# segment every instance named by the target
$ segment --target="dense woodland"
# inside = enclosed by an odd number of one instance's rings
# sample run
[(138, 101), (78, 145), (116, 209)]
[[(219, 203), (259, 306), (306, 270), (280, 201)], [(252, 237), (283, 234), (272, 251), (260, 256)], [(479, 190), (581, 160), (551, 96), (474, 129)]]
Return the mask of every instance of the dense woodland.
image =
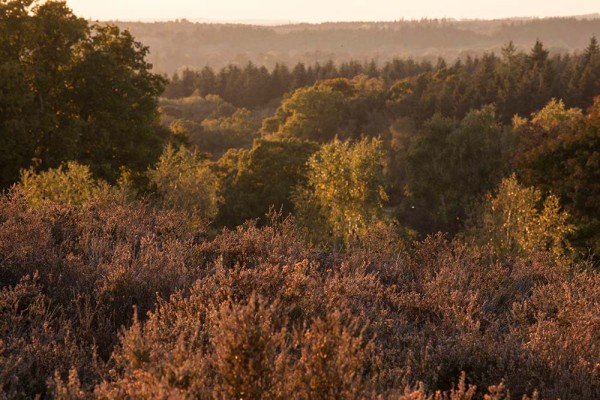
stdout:
[[(186, 69), (168, 79), (152, 70), (147, 46), (116, 25), (95, 25), (75, 16), (63, 1), (0, 0), (0, 267), (0, 398), (121, 399), (172, 398), (243, 399), (492, 399), (529, 398), (594, 399), (600, 396), (600, 45), (591, 34), (578, 51), (552, 52), (546, 42), (533, 37), (525, 48), (509, 38), (534, 28), (598, 24), (597, 20), (548, 20), (517, 22), (399, 22), (386, 27), (380, 23), (365, 31), (378, 35), (429, 26), (441, 36), (445, 29), (470, 30), (482, 37), (507, 38), (498, 52), (477, 52), (457, 60), (404, 58), (400, 52), (386, 61), (357, 59), (273, 64), (249, 63)], [(330, 26), (343, 38), (356, 24), (272, 28), (305, 44), (306, 34), (330, 35)], [(215, 27), (214, 40), (235, 42), (226, 29), (269, 36), (271, 28)], [(557, 38), (569, 44), (580, 30), (556, 31)]]

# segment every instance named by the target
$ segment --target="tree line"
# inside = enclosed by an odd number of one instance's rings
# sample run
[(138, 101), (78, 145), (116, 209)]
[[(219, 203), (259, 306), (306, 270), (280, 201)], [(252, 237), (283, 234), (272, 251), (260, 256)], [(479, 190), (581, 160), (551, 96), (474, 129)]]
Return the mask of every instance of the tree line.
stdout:
[[(543, 189), (544, 198), (552, 193), (559, 196), (561, 206), (568, 208), (579, 229), (569, 232), (570, 238), (582, 250), (597, 247), (593, 226), (597, 217), (590, 207), (584, 212), (583, 202), (572, 202), (558, 182), (576, 180), (574, 167), (587, 172), (585, 164), (592, 155), (585, 152), (585, 146), (596, 146), (590, 140), (594, 134), (579, 134), (584, 142), (574, 145), (575, 130), (593, 132), (592, 126), (585, 127), (584, 120), (594, 114), (594, 93), (598, 92), (600, 51), (594, 36), (582, 54), (552, 57), (538, 40), (528, 53), (518, 52), (510, 42), (505, 46), (501, 56), (490, 54), (448, 66), (443, 61), (411, 76), (388, 81), (380, 76), (389, 66), (349, 78), (328, 78), (288, 92), (275, 109), (272, 105), (244, 110), (245, 119), (236, 122), (247, 133), (240, 136), (231, 130), (218, 129), (213, 121), (232, 118), (235, 106), (214, 94), (203, 96), (198, 92), (182, 100), (162, 100), (165, 122), (180, 133), (180, 138), (196, 148), (213, 154), (217, 173), (222, 175), (223, 202), (217, 220), (219, 224), (234, 226), (249, 218), (261, 218), (273, 204), (287, 212), (297, 211), (291, 199), (311, 153), (315, 151), (313, 143), (324, 144), (334, 141), (359, 141), (363, 138), (380, 138), (383, 152), (379, 162), (385, 170), (385, 209), (395, 217), (400, 225), (413, 229), (419, 236), (439, 231), (458, 234), (466, 228), (470, 208), (514, 171), (521, 183)], [(553, 184), (543, 183), (551, 164), (564, 166)], [(547, 154), (542, 166), (538, 165), (547, 146), (561, 148), (562, 152)], [(269, 175), (279, 171), (297, 171), (270, 182)], [(236, 138), (245, 137), (246, 141), (238, 141), (235, 150), (226, 151)], [(257, 68), (249, 66), (245, 70), (250, 76)], [(571, 144), (558, 144), (557, 136)], [(591, 187), (579, 193), (596, 193)], [(534, 180), (532, 168), (539, 169)], [(267, 118), (252, 118), (267, 113)], [(574, 153), (583, 152), (580, 160)], [(297, 150), (305, 142), (304, 151)], [(295, 157), (286, 157), (288, 150)], [(201, 113), (200, 103), (207, 111)]]
[(387, 83), (434, 70), (432, 63), (427, 61), (417, 61), (410, 59), (394, 59), (380, 68), (374, 61), (367, 63), (352, 61), (337, 65), (332, 61), (307, 66), (303, 63), (299, 63), (291, 68), (284, 64), (278, 64), (270, 71), (264, 66), (259, 66), (249, 63), (243, 67), (232, 64), (217, 71), (208, 66), (198, 70), (186, 68), (180, 74), (176, 72), (171, 77), (163, 95), (168, 98), (176, 98), (187, 97), (195, 93), (204, 96), (211, 94), (217, 95), (237, 107), (254, 108), (263, 107), (280, 98), (285, 94), (300, 87), (310, 86), (321, 80), (336, 78), (350, 78), (363, 74), (372, 77), (382, 77)]
[(380, 66), (374, 61), (364, 63), (353, 61), (337, 65), (332, 61), (322, 64), (306, 65), (300, 62), (290, 69), (284, 64), (277, 64), (272, 70), (249, 63), (244, 67), (229, 65), (217, 71), (207, 66), (200, 70), (184, 69), (181, 75), (174, 73), (163, 95), (169, 98), (186, 97), (196, 93), (202, 96), (214, 94), (236, 106), (253, 109), (266, 106), (295, 89), (312, 85), (318, 81), (335, 78), (352, 78), (359, 75), (382, 79), (386, 86), (396, 85), (396, 95), (403, 100), (396, 106), (404, 108), (398, 112), (414, 116), (421, 122), (437, 111), (449, 116), (462, 117), (471, 109), (487, 104), (495, 103), (506, 123), (516, 114), (527, 115), (542, 107), (552, 98), (562, 99), (570, 105), (585, 108), (591, 104), (591, 100), (598, 92), (598, 75), (600, 68), (598, 57), (598, 42), (593, 36), (587, 46), (581, 53), (550, 56), (549, 50), (538, 40), (528, 52), (518, 51), (512, 42), (508, 42), (501, 50), (501, 54), (489, 53), (475, 57), (469, 56), (450, 65), (441, 58), (435, 64), (427, 61), (417, 62), (411, 59), (395, 59)]
[(277, 26), (261, 26), (230, 23), (197, 23), (185, 20), (153, 22), (112, 21), (122, 28), (130, 30), (134, 36), (153, 49), (149, 57), (158, 72), (171, 74), (184, 68), (201, 68), (207, 65), (218, 70), (232, 63), (242, 67), (249, 62), (259, 65), (265, 65), (270, 71), (277, 64), (295, 65), (300, 62), (309, 65), (326, 62), (331, 59), (338, 64), (355, 60), (362, 62), (375, 59), (382, 63), (398, 58), (412, 58), (435, 62), (439, 56), (451, 62), (471, 56), (480, 56), (486, 52), (499, 52), (502, 46), (512, 39), (519, 50), (525, 50), (537, 39), (543, 41), (554, 54), (564, 54), (583, 50), (589, 37), (600, 32), (600, 20), (598, 15), (576, 17), (531, 19), (467, 20), (437, 19), (403, 20), (399, 14), (395, 21), (377, 22), (364, 21), (350, 22), (335, 22), (316, 24), (289, 24)]

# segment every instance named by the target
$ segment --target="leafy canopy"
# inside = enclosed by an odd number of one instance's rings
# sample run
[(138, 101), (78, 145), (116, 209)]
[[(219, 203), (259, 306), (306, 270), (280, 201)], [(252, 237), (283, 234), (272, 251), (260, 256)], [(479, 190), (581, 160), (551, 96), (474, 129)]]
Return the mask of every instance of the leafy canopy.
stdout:
[(20, 169), (36, 164), (42, 169), (54, 168), (66, 161), (73, 160), (90, 166), (91, 173), (114, 182), (122, 165), (140, 172), (154, 162), (160, 153), (164, 136), (158, 128), (157, 97), (164, 89), (165, 79), (150, 72), (151, 66), (146, 60), (148, 48), (135, 41), (131, 34), (114, 26), (89, 25), (85, 19), (76, 17), (63, 1), (1, 0), (0, 5), (0, 116), (0, 185), (5, 186), (17, 181)]

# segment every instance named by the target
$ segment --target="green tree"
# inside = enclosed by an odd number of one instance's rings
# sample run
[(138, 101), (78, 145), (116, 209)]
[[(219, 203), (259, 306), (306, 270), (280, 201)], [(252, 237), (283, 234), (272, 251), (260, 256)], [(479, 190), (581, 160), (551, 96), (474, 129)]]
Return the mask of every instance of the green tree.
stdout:
[(249, 219), (254, 219), (264, 217), (272, 206), (286, 214), (295, 211), (291, 200), (293, 188), (303, 181), (306, 170), (306, 161), (318, 150), (318, 145), (314, 143), (291, 138), (279, 140), (257, 140), (251, 150), (230, 150), (218, 161), (217, 166), (222, 183), (224, 202), (219, 211), (218, 222), (223, 225), (232, 226), (238, 225)]
[(536, 41), (530, 52), (529, 57), (529, 61), (532, 65), (537, 66), (541, 66), (547, 61), (549, 53), (544, 47), (542, 42), (540, 40), (536, 40)]
[(95, 198), (102, 193), (110, 190), (109, 185), (102, 181), (94, 179), (89, 168), (90, 167), (73, 162), (68, 162), (55, 169), (51, 169), (38, 173), (32, 168), (21, 171), (21, 178), (15, 190), (24, 195), (30, 205), (37, 206), (46, 201), (50, 201), (62, 204), (82, 204)]
[(544, 191), (550, 191), (558, 195), (562, 203), (573, 217), (577, 228), (573, 242), (578, 248), (592, 248), (594, 252), (600, 251), (600, 211), (600, 124), (600, 97), (596, 99), (585, 115), (580, 109), (567, 109), (561, 101), (551, 101), (545, 108), (534, 114), (530, 120), (520, 120), (515, 129), (519, 142), (519, 149), (516, 164), (525, 184), (537, 186)]
[(302, 88), (298, 89), (287, 99), (283, 101), (275, 116), (265, 121), (262, 129), (263, 133), (273, 133), (295, 137), (300, 139), (324, 142), (331, 140), (335, 135), (343, 119), (344, 111), (344, 95), (339, 91), (327, 86), (315, 86), (317, 87)]
[(230, 117), (236, 110), (234, 106), (226, 102), (219, 96), (210, 94), (204, 97), (195, 94), (191, 96), (177, 99), (171, 99), (161, 98), (160, 103), (163, 113), (168, 112), (170, 117), (187, 119), (195, 122), (200, 123), (205, 119), (210, 118)]
[(576, 80), (575, 87), (578, 99), (578, 105), (584, 107), (588, 105), (591, 98), (600, 95), (600, 48), (597, 40), (595, 36), (593, 36), (583, 54), (581, 65), (579, 66), (577, 75), (575, 74)]
[(410, 145), (406, 159), (406, 198), (402, 214), (403, 220), (408, 221), (422, 233), (441, 231), (453, 233), (457, 232), (463, 222), (466, 206), (496, 186), (508, 165), (508, 161), (512, 153), (512, 145), (509, 132), (505, 131), (499, 123), (494, 108), (489, 106), (471, 112), (459, 123), (454, 120), (436, 115), (424, 125)]
[[(261, 122), (260, 116), (253, 112), (244, 108), (239, 108), (232, 115), (227, 117), (211, 118), (203, 120), (201, 125), (204, 131), (203, 137), (191, 138), (192, 144), (198, 145), (201, 150), (210, 152), (215, 156), (221, 156), (226, 151), (231, 148), (248, 148), (252, 147), (253, 140), (257, 138)], [(215, 145), (211, 148), (202, 147), (202, 141), (215, 142)]]
[(568, 168), (564, 161), (570, 151), (566, 144), (572, 142), (578, 131), (582, 130), (585, 120), (583, 113), (580, 109), (566, 107), (563, 101), (552, 99), (545, 107), (533, 114), (529, 120), (517, 118), (513, 121), (513, 127), (519, 142), (516, 161), (521, 176), (526, 184), (538, 187), (545, 191), (552, 191), (562, 198), (568, 195), (562, 185)]
[(322, 80), (310, 87), (306, 87), (295, 90), (290, 96), (284, 100), (273, 117), (265, 119), (261, 130), (264, 135), (273, 134), (291, 136), (306, 140), (316, 141), (322, 143), (332, 140), (335, 136), (355, 139), (363, 135), (378, 135), (384, 128), (383, 121), (387, 122), (383, 114), (385, 107), (385, 91), (383, 79), (371, 78), (365, 75), (358, 75), (351, 79), (341, 78)]
[(79, 145), (78, 158), (93, 166), (96, 173), (112, 180), (118, 176), (119, 167), (124, 166), (140, 171), (148, 167), (160, 154), (163, 140), (158, 129), (158, 108), (157, 97), (165, 87), (163, 78), (150, 72), (151, 66), (145, 59), (149, 49), (135, 40), (129, 32), (120, 30), (113, 26), (93, 26), (94, 33), (78, 46), (75, 52), (76, 64), (72, 70), (73, 100), (77, 107), (77, 114), (82, 123)]
[(127, 31), (123, 32), (113, 26), (89, 26), (87, 21), (74, 15), (63, 1), (1, 0), (0, 5), (0, 118), (0, 143), (3, 149), (0, 171), (1, 186), (16, 181), (19, 169), (30, 167), (34, 159), (41, 169), (56, 167), (66, 160), (74, 160), (90, 166), (91, 171), (98, 176), (111, 180), (117, 179), (119, 167), (124, 166), (141, 171), (152, 163), (160, 154), (163, 138), (159, 130), (156, 97), (163, 91), (164, 79), (150, 72), (150, 65), (145, 60), (148, 49), (135, 41)]
[(549, 195), (543, 202), (541, 193), (537, 188), (520, 186), (514, 174), (508, 178), (503, 179), (494, 194), (488, 194), (485, 201), (481, 207), (475, 211), (470, 220), (467, 230), (467, 237), (480, 244), (491, 245), (497, 256), (504, 257), (529, 256), (538, 251), (550, 251), (553, 256), (558, 258), (570, 253), (572, 249), (567, 236), (573, 232), (573, 226), (568, 223), (569, 214), (560, 208), (557, 196)]
[(541, 108), (552, 97), (554, 90), (555, 77), (554, 60), (549, 58), (549, 51), (545, 49), (542, 43), (537, 39), (527, 58), (527, 63), (517, 89), (520, 93), (525, 105), (534, 110)]
[(207, 66), (206, 66), (198, 73), (197, 80), (197, 88), (201, 96), (206, 96), (210, 94), (217, 94), (217, 84), (216, 75), (213, 69)]
[[(83, 39), (88, 32), (85, 20), (74, 17), (63, 2), (48, 2), (41, 5), (31, 0), (4, 1), (0, 2), (0, 85), (0, 143), (3, 149), (1, 168), (2, 185), (6, 185), (15, 181), (21, 168), (30, 167), (33, 158), (41, 158), (48, 147), (59, 148), (64, 156), (63, 160), (73, 159), (75, 151), (74, 140), (76, 136), (69, 99), (66, 95), (69, 70), (72, 64), (71, 50), (74, 44)], [(60, 164), (54, 157), (52, 167)]]
[(380, 139), (363, 139), (353, 144), (348, 141), (342, 142), (338, 140), (325, 145), (308, 160), (307, 182), (296, 189), (294, 201), (299, 219), (314, 235), (316, 239), (323, 240), (349, 241), (364, 236), (370, 224), (384, 219), (383, 204), (388, 199), (384, 189), (383, 160), (382, 146)]
[(182, 146), (176, 149), (169, 144), (163, 152), (155, 168), (148, 171), (148, 176), (151, 184), (155, 186), (162, 207), (169, 208), (188, 213), (191, 217), (192, 225), (196, 225), (208, 222), (214, 218), (218, 210), (218, 204), (220, 203), (218, 179), (211, 169), (209, 163), (198, 154), (189, 150)]

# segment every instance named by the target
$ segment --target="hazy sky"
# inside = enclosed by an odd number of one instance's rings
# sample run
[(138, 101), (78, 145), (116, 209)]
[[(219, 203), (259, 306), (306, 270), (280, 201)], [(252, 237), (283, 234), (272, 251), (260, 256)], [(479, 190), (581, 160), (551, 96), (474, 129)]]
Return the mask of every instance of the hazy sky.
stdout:
[(187, 18), (191, 20), (198, 19), (233, 20), (285, 20), (311, 22), (336, 21), (415, 19), (423, 17), (440, 18), (482, 18), (489, 19), (516, 16), (558, 16), (575, 15), (600, 12), (600, 0), (292, 0), (123, 0), (66, 0), (77, 15), (88, 18), (104, 20), (109, 19), (132, 20)]

